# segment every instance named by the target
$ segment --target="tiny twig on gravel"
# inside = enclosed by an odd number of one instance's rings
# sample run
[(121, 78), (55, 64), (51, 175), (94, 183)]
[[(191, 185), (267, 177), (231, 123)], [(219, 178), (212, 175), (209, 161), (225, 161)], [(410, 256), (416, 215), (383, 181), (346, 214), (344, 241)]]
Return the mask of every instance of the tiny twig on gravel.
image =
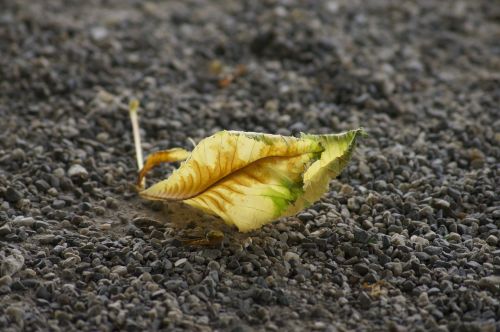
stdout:
[[(138, 170), (142, 169), (143, 165), (143, 155), (141, 145), (141, 141), (140, 137), (138, 117), (137, 112), (139, 107), (139, 103), (137, 99), (131, 99), (129, 106), (129, 111), (133, 132), (134, 143), (135, 147)], [(145, 176), (140, 183), (140, 187), (144, 188), (145, 184)]]

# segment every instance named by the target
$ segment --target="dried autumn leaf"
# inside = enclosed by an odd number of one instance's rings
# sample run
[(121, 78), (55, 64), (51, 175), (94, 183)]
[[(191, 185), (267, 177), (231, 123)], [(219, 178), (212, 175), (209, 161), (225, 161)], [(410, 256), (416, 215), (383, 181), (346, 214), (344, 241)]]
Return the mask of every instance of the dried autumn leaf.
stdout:
[(363, 283), (362, 288), (363, 288), (370, 291), (370, 296), (374, 299), (376, 299), (383, 295), (387, 294), (387, 289), (391, 286), (388, 284), (383, 280), (380, 280), (372, 284), (367, 283)]
[(225, 88), (228, 86), (238, 78), (246, 74), (247, 71), (246, 66), (239, 64), (232, 73), (226, 76), (219, 80), (219, 87), (221, 88)]
[(175, 149), (158, 152), (149, 157), (138, 179), (139, 185), (147, 171), (161, 162), (167, 162), (185, 160), (167, 179), (159, 182), (140, 192), (141, 196), (147, 199), (168, 201), (177, 200), (220, 217), (229, 225), (234, 225), (242, 232), (253, 230), (279, 217), (292, 215), (314, 203), (327, 191), (329, 181), (338, 175), (347, 164), (351, 156), (357, 137), (365, 132), (361, 128), (339, 134), (323, 135), (314, 135), (302, 134), (300, 138), (266, 134), (231, 131), (222, 131), (202, 140), (191, 153), (181, 149)]

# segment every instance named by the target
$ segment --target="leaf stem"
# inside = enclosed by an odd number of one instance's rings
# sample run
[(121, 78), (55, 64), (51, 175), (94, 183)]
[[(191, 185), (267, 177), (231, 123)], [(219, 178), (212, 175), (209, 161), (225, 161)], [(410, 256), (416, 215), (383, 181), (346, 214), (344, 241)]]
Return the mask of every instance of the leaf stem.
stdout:
[[(144, 164), (143, 159), (143, 154), (141, 145), (141, 141), (139, 129), (138, 113), (139, 103), (138, 99), (132, 99), (129, 104), (129, 112), (132, 126), (134, 143), (135, 147), (136, 157), (138, 169), (140, 171), (143, 167)], [(143, 178), (140, 185), (143, 189), (145, 185), (145, 178)]]

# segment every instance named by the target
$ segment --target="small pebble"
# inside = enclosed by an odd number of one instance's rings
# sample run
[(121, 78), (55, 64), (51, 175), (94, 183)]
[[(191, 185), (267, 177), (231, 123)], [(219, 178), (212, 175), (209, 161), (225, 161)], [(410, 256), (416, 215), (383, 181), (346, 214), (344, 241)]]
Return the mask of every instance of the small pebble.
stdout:
[(176, 261), (175, 261), (174, 265), (175, 267), (179, 267), (183, 265), (187, 262), (187, 258), (182, 258), (180, 259)]
[(300, 262), (300, 256), (296, 253), (292, 252), (288, 251), (290, 252), (286, 252), (284, 256), (285, 261), (289, 262), (293, 261), (298, 262)]
[(493, 235), (489, 235), (487, 239), (486, 240), (487, 243), (492, 246), (496, 246), (498, 242), (498, 238), (497, 237)]
[(77, 179), (82, 180), (82, 181), (87, 179), (89, 175), (87, 171), (83, 166), (76, 164), (70, 167), (67, 173), (69, 177), (73, 179)]
[(15, 203), (19, 201), (23, 196), (20, 191), (12, 187), (8, 187), (4, 195), (5, 199), (9, 202)]

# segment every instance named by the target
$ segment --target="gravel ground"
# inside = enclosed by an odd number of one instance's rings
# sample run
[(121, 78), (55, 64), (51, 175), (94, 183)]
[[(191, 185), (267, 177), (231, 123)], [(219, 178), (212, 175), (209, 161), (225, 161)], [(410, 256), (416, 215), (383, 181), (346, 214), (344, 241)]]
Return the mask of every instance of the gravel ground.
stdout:
[[(333, 0), (329, 1), (132, 1), (0, 0), (0, 331), (190, 330), (268, 331), (500, 331), (500, 173), (500, 4), (490, 0), (460, 1)], [(154, 204), (138, 199), (132, 187), (136, 172), (129, 120), (125, 105), (133, 96), (142, 100), (141, 124), (146, 152), (177, 146), (190, 148), (189, 137), (198, 140), (222, 128), (284, 134), (337, 132), (363, 125), (370, 135), (362, 141), (349, 167), (332, 183), (330, 193), (308, 210), (245, 235), (223, 227), (220, 221), (181, 206)], [(202, 237), (209, 229), (222, 229), (226, 236), (221, 246), (203, 247), (184, 245), (183, 238)], [(169, 167), (153, 171), (155, 179), (164, 177)]]

